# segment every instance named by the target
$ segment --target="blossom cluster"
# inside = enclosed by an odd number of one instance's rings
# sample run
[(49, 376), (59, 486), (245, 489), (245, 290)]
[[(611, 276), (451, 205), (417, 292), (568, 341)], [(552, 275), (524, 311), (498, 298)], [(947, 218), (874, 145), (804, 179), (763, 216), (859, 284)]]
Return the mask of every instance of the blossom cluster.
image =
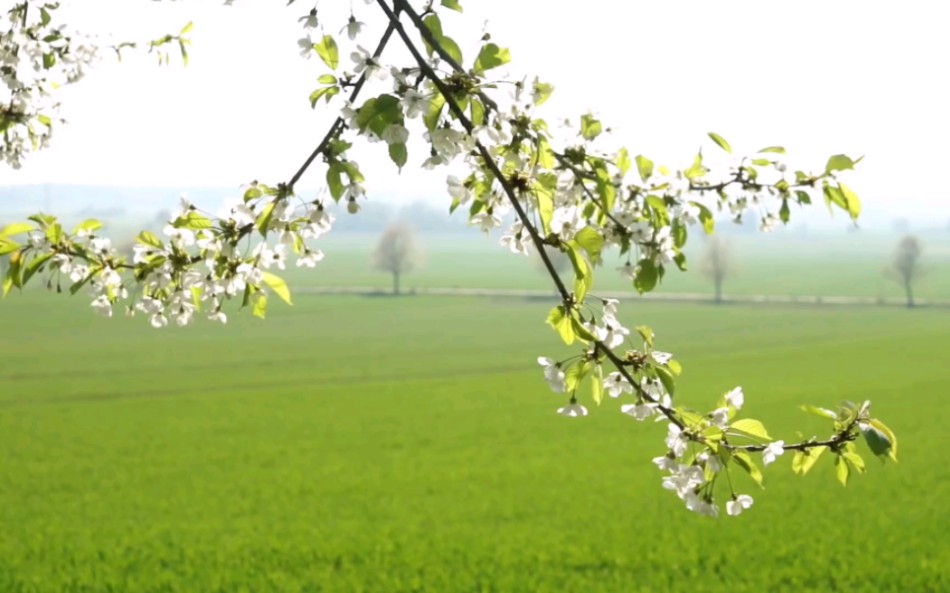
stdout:
[(0, 126), (5, 139), (0, 147), (0, 159), (13, 168), (19, 168), (26, 153), (48, 147), (59, 105), (55, 97), (55, 89), (79, 81), (97, 59), (97, 47), (91, 40), (62, 26), (53, 24), (51, 15), (59, 6), (54, 2), (18, 2), (5, 12), (0, 27)]
[[(312, 247), (311, 242), (330, 231), (334, 219), (320, 200), (306, 201), (256, 183), (248, 188), (243, 199), (215, 218), (204, 215), (183, 196), (178, 214), (162, 229), (162, 237), (143, 230), (129, 253), (119, 253), (109, 238), (97, 234), (101, 225), (93, 219), (79, 225), (72, 234), (64, 233), (59, 222), (51, 216), (39, 215), (30, 219), (36, 225), (22, 224), (4, 229), (0, 236), (4, 250), (16, 252), (5, 289), (23, 283), (40, 270), (48, 273), (47, 285), (61, 291), (66, 283), (73, 293), (88, 285), (93, 311), (110, 318), (117, 304), (124, 304), (126, 315), (144, 314), (154, 328), (189, 325), (199, 312), (214, 322), (227, 323), (223, 302), (239, 298), (259, 316), (264, 316), (269, 292), (290, 303), (288, 285), (274, 272), (285, 269), (292, 259), (297, 267), (313, 268), (325, 256), (321, 250)], [(15, 244), (13, 236), (26, 235), (26, 245)], [(258, 231), (266, 239), (254, 243), (252, 232)], [(275, 236), (274, 243), (265, 240)]]

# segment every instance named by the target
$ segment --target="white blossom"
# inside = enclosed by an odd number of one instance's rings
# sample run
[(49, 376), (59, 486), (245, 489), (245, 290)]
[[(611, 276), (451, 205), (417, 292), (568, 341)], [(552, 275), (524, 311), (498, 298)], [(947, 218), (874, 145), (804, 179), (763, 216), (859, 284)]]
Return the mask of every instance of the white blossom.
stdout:
[(749, 495), (742, 494), (744, 495), (739, 495), (726, 503), (726, 508), (728, 516), (737, 516), (741, 514), (743, 510), (750, 508), (753, 503), (753, 498)]
[(763, 463), (766, 466), (774, 462), (776, 458), (784, 454), (784, 441), (780, 440), (771, 443), (762, 451)]
[(546, 357), (540, 357), (536, 360), (543, 368), (545, 379), (548, 383), (552, 391), (556, 393), (562, 393), (566, 390), (565, 379), (565, 373), (560, 367), (559, 363), (553, 359)]
[(319, 250), (313, 251), (308, 248), (304, 250), (304, 254), (297, 259), (296, 267), (303, 267), (314, 268), (318, 262), (324, 258), (323, 252)]
[(725, 402), (737, 410), (743, 406), (744, 402), (744, 393), (742, 387), (736, 387), (727, 393), (724, 397)]
[(99, 295), (92, 301), (91, 306), (95, 312), (105, 317), (112, 317), (113, 311), (112, 304), (106, 295)]
[(588, 410), (583, 405), (573, 402), (568, 405), (557, 410), (557, 414), (569, 417), (583, 417), (588, 415)]
[(668, 424), (668, 434), (665, 440), (665, 443), (669, 449), (673, 452), (676, 457), (682, 457), (685, 453), (687, 447), (688, 441), (684, 435), (681, 428), (673, 423)]
[(615, 398), (619, 397), (624, 393), (633, 393), (633, 385), (619, 372), (613, 372), (603, 379), (603, 386), (607, 391), (609, 396)]

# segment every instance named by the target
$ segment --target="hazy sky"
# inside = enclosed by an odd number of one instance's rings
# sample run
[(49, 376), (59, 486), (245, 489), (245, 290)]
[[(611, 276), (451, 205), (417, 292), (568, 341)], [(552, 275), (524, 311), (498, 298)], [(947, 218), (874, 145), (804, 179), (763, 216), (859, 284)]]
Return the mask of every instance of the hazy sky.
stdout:
[[(941, 2), (793, 1), (553, 1), (463, 0), (465, 17), (444, 16), (445, 27), (468, 57), (475, 55), (484, 22), (496, 42), (513, 50), (510, 73), (536, 75), (555, 84), (556, 93), (543, 112), (552, 119), (592, 110), (614, 129), (615, 141), (668, 165), (684, 165), (704, 142), (707, 130), (721, 133), (739, 153), (779, 143), (789, 148), (789, 162), (820, 170), (827, 155), (840, 152), (867, 157), (849, 180), (871, 211), (900, 204), (919, 210), (928, 205), (943, 209), (947, 191), (936, 182), (945, 165), (950, 127), (950, 84), (945, 82), (950, 38), (944, 31), (950, 12)], [(191, 64), (158, 67), (152, 55), (117, 63), (108, 54), (93, 74), (63, 96), (69, 126), (60, 129), (50, 150), (31, 158), (20, 172), (2, 171), (1, 184), (49, 182), (185, 187), (198, 185), (235, 186), (253, 179), (275, 182), (289, 178), (319, 139), (332, 117), (325, 109), (311, 110), (307, 97), (326, 68), (318, 59), (300, 59), (297, 44), (303, 30), (296, 20), (312, 6), (303, 0), (288, 8), (280, 1), (238, 0), (232, 8), (217, 0), (168, 2), (99, 0), (74, 3), (71, 20), (84, 30), (123, 38), (159, 35), (194, 20)], [(444, 173), (417, 170), (424, 155), (417, 151), (400, 177), (385, 157), (383, 144), (358, 154), (372, 194), (403, 198), (439, 195), (444, 191)], [(375, 7), (352, 1), (357, 18), (370, 25), (360, 42), (371, 49), (383, 25)], [(323, 0), (319, 16), (334, 34), (344, 23), (350, 2)], [(316, 188), (323, 171), (306, 176), (302, 185)], [(341, 64), (349, 68), (348, 52), (342, 53)]]

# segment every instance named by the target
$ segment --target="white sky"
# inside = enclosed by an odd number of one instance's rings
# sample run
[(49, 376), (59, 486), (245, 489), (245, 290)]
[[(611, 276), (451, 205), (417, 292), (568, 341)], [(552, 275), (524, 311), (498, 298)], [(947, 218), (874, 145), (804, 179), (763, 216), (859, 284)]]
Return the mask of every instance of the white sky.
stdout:
[[(592, 110), (614, 129), (616, 141), (672, 167), (686, 164), (701, 144), (713, 154), (707, 131), (721, 133), (740, 154), (778, 143), (788, 147), (790, 164), (821, 170), (828, 155), (841, 152), (866, 158), (849, 180), (871, 212), (885, 207), (942, 208), (947, 192), (941, 183), (950, 135), (950, 83), (946, 82), (950, 37), (944, 32), (950, 11), (942, 2), (802, 1), (556, 1), (464, 0), (465, 18), (443, 17), (446, 32), (456, 39), (469, 62), (477, 50), (484, 21), (496, 42), (512, 49), (511, 73), (536, 75), (558, 89), (542, 113), (551, 120)], [(118, 38), (158, 36), (194, 20), (190, 65), (157, 66), (152, 55), (115, 64), (109, 55), (89, 77), (62, 97), (70, 124), (59, 130), (51, 149), (30, 158), (21, 171), (3, 170), (0, 184), (59, 182), (141, 186), (237, 186), (253, 179), (272, 182), (288, 179), (319, 140), (332, 116), (326, 109), (312, 111), (306, 98), (326, 68), (317, 58), (301, 60), (296, 44), (303, 30), (296, 20), (312, 6), (303, 0), (288, 8), (276, 0), (239, 0), (229, 9), (219, 0), (165, 1), (83, 0), (69, 18), (87, 32), (112, 33)], [(417, 151), (400, 177), (386, 157), (384, 146), (375, 144), (358, 157), (372, 195), (400, 198), (439, 197), (444, 191), (444, 172), (426, 172), (412, 166), (426, 156)], [(383, 25), (376, 8), (357, 0), (352, 4), (358, 18), (371, 25), (360, 42), (371, 49)], [(350, 2), (321, 0), (320, 18), (334, 34), (343, 25)], [(305, 176), (302, 186), (317, 187), (322, 171)], [(349, 68), (348, 51), (341, 51), (341, 65)]]

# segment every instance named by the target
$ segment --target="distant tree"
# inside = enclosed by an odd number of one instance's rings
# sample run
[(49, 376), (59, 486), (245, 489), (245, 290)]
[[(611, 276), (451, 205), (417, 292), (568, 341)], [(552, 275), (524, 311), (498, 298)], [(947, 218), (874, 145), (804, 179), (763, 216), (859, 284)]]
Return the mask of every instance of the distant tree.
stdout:
[(380, 238), (373, 256), (373, 268), (391, 273), (394, 281), (392, 291), (395, 295), (400, 294), (400, 280), (402, 275), (412, 270), (419, 261), (419, 253), (412, 228), (405, 222), (397, 221), (386, 228)]
[(919, 239), (913, 235), (907, 235), (898, 243), (890, 266), (886, 268), (885, 272), (887, 276), (902, 286), (905, 292), (907, 307), (911, 308), (915, 306), (913, 287), (914, 283), (923, 275), (924, 270), (920, 263), (920, 259), (922, 252), (922, 245)]
[(722, 286), (725, 280), (733, 275), (735, 271), (735, 263), (730, 244), (724, 239), (717, 235), (707, 236), (700, 262), (700, 272), (714, 284), (714, 299), (716, 303), (722, 303)]

